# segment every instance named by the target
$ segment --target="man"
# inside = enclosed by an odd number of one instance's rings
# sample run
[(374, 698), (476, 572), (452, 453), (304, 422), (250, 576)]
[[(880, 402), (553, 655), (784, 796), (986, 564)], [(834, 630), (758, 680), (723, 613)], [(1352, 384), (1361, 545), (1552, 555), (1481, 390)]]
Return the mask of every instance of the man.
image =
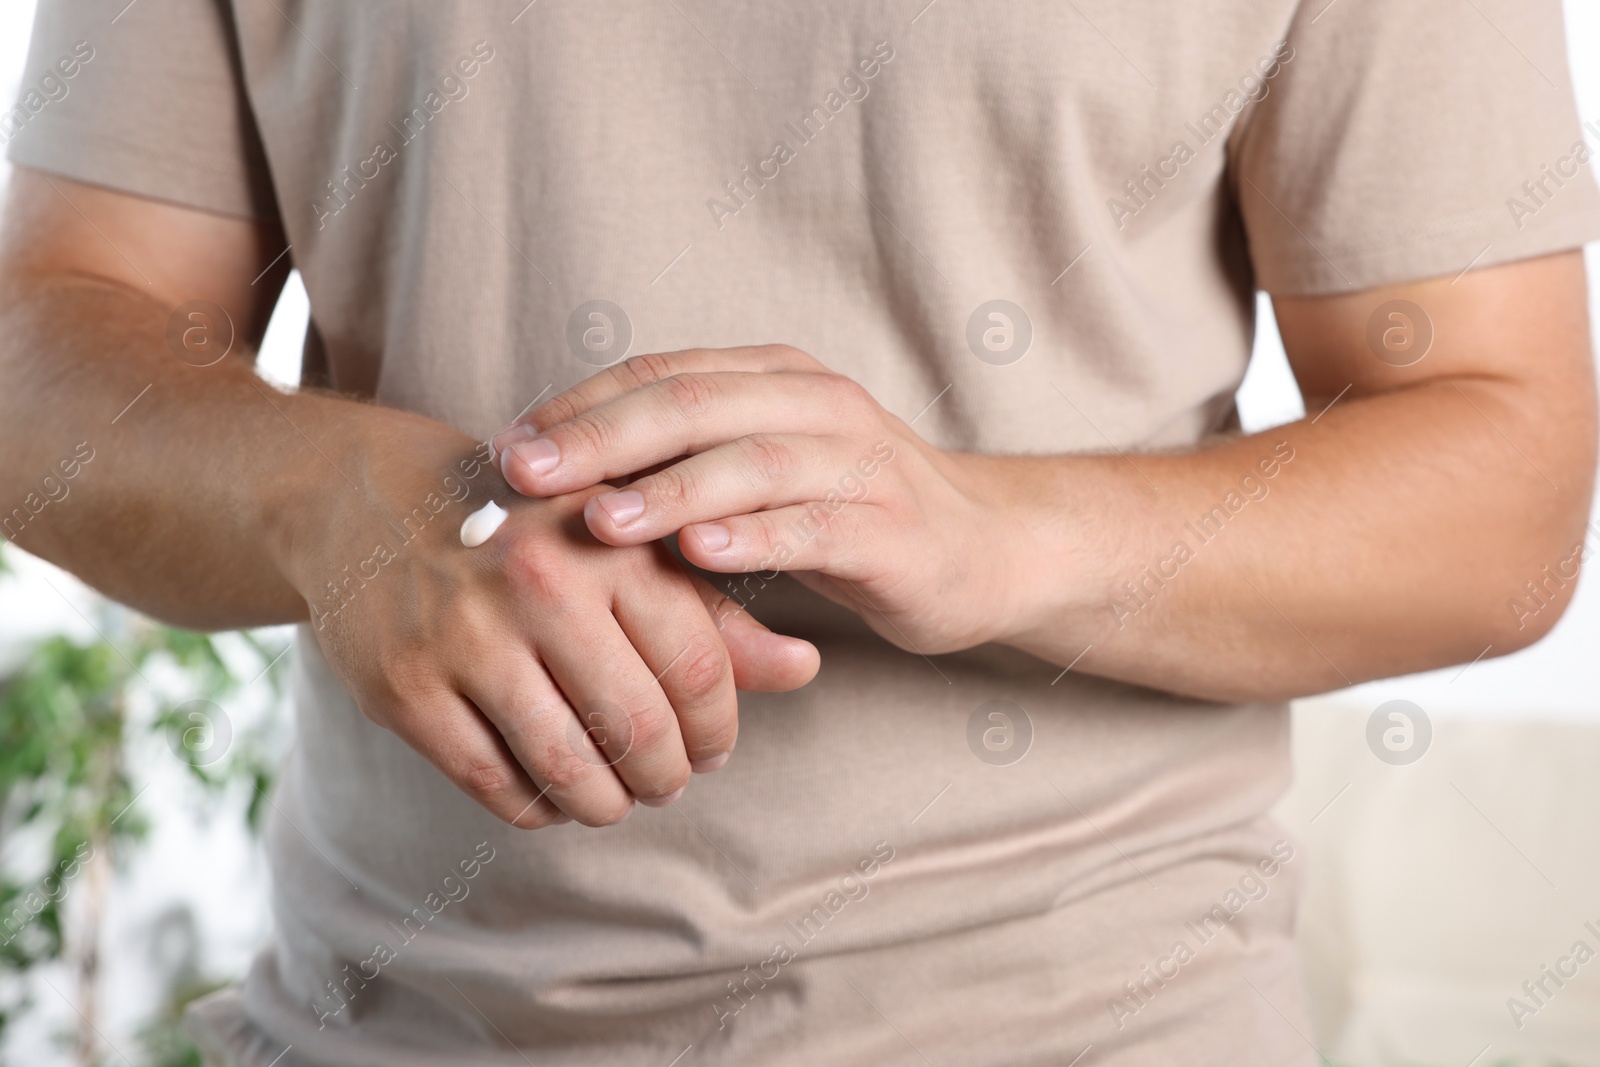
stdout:
[[(1553, 625), (1570, 585), (1531, 615), (1511, 608), (1545, 564), (1570, 557), (1587, 518), (1596, 432), (1580, 243), (1600, 233), (1600, 211), (1569, 93), (1557, 4), (1043, 4), (338, 4), (145, 0), (118, 12), (75, 0), (41, 8), (29, 66), (60, 83), (14, 132), (3, 266), (0, 492), (16, 501), (82, 440), (96, 448), (67, 503), (34, 515), (17, 542), (153, 616), (200, 628), (298, 622), (298, 742), (274, 802), (275, 936), (243, 987), (203, 1003), (191, 1021), (210, 1057), (227, 1064), (1313, 1064), (1292, 949), (1295, 885), (1306, 860), (1264, 814), (1288, 780), (1286, 697), (1523, 648)], [(1268, 290), (1310, 418), (1247, 437), (1233, 418), (1259, 287)], [(302, 391), (284, 396), (255, 378), (249, 357), (291, 263), (304, 275), (312, 310)], [(491, 499), (511, 516), (480, 548), (461, 545), (460, 521)]]

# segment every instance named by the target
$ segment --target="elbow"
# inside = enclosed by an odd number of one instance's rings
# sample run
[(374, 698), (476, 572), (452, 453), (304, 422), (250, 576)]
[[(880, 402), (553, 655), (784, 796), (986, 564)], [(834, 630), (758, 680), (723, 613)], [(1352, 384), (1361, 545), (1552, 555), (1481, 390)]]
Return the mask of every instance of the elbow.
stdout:
[[(1523, 544), (1505, 556), (1515, 562), (1495, 569), (1497, 589), (1502, 593), (1493, 606), (1489, 625), (1483, 629), (1477, 647), (1491, 646), (1493, 656), (1505, 655), (1526, 649), (1547, 636), (1566, 612), (1575, 595), (1585, 563), (1600, 549), (1600, 539), (1588, 522), (1591, 492), (1588, 488), (1561, 493), (1559, 509), (1547, 509), (1539, 519), (1525, 524)], [(1584, 485), (1588, 485), (1590, 473), (1585, 471)]]
[[(1549, 634), (1573, 601), (1584, 565), (1600, 550), (1600, 534), (1591, 523), (1597, 459), (1597, 420), (1592, 379), (1587, 378), (1567, 390), (1566, 404), (1556, 406), (1556, 417), (1544, 418), (1542, 435), (1531, 424), (1520, 436), (1538, 459), (1538, 478), (1522, 477), (1520, 493), (1502, 493), (1494, 510), (1501, 514), (1485, 524), (1499, 531), (1500, 551), (1489, 556), (1495, 565), (1486, 568), (1496, 595), (1489, 621), (1476, 647), (1491, 644), (1493, 655), (1505, 655), (1528, 648)], [(1535, 461), (1522, 456), (1525, 465)]]
[(1530, 566), (1506, 580), (1507, 594), (1496, 608), (1493, 625), (1486, 629), (1482, 639), (1491, 646), (1494, 655), (1506, 655), (1528, 648), (1548, 635), (1569, 607), (1577, 588), (1584, 561), (1592, 556), (1597, 546), (1588, 536), (1588, 529), (1582, 528), (1558, 549), (1552, 549), (1537, 566)]

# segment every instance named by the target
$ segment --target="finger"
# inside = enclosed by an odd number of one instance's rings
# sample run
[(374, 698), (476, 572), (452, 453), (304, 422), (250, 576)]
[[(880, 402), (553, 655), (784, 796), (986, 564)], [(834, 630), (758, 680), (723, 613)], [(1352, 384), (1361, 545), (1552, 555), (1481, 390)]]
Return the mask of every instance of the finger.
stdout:
[(721, 372), (675, 375), (607, 401), (553, 427), (536, 438), (510, 445), (501, 460), (502, 472), (510, 485), (526, 495), (549, 496), (583, 489), (613, 477), (631, 474), (657, 463), (696, 453), (756, 432), (825, 435), (861, 424), (875, 406), (859, 385), (849, 379), (829, 374), (799, 373), (754, 374)]
[(643, 799), (669, 798), (689, 780), (690, 768), (676, 716), (664, 690), (652, 674), (668, 663), (650, 669), (612, 615), (602, 620), (557, 624), (562, 639), (549, 642), (539, 651), (547, 669), (578, 713), (580, 723), (633, 796)]
[(716, 349), (697, 349), (640, 355), (600, 371), (521, 416), (494, 436), (493, 443), (497, 451), (515, 442), (529, 439), (541, 432), (623, 394), (678, 374), (722, 372), (826, 372), (822, 364), (803, 351), (784, 344)]
[(873, 505), (840, 501), (836, 504), (814, 501), (692, 525), (679, 532), (678, 549), (690, 563), (705, 570), (724, 573), (761, 573), (826, 570), (832, 577), (857, 581), (866, 576), (873, 538), (870, 524), (864, 521), (863, 509)]
[(471, 673), (457, 683), (500, 734), (513, 757), (554, 806), (587, 826), (611, 825), (627, 817), (633, 806), (633, 797), (588, 734), (578, 716), (545, 670), (529, 658), (507, 656), (487, 658), (473, 664)]
[(570, 820), (527, 774), (496, 729), (473, 703), (454, 691), (440, 688), (416, 696), (387, 717), (392, 729), (460, 789), (494, 815), (517, 828), (532, 829)]
[(758, 692), (785, 692), (799, 688), (814, 678), (820, 666), (820, 653), (810, 642), (772, 632), (750, 614), (746, 607), (760, 592), (764, 582), (754, 576), (742, 586), (736, 586), (731, 597), (697, 576), (691, 576), (691, 581), (727, 647), (737, 689)]
[(752, 434), (691, 457), (629, 483), (625, 488), (594, 496), (585, 505), (584, 516), (589, 529), (599, 540), (614, 545), (640, 544), (669, 535), (690, 524), (823, 498), (858, 499), (866, 494), (866, 483), (854, 475), (849, 458), (851, 444), (845, 438), (763, 433)]
[(698, 597), (689, 596), (687, 578), (680, 573), (672, 576), (675, 595), (662, 596), (657, 590), (620, 590), (614, 608), (615, 618), (666, 695), (677, 721), (684, 751), (694, 771), (708, 770), (721, 765), (733, 748), (738, 728), (738, 713), (733, 672), (725, 644)]

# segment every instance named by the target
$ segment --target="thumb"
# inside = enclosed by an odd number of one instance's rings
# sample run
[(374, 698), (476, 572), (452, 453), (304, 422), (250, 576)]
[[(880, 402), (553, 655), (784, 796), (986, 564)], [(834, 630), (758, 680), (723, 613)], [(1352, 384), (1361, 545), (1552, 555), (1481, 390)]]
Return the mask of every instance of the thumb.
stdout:
[(820, 654), (814, 645), (807, 641), (774, 633), (748, 613), (738, 602), (724, 595), (698, 576), (691, 575), (691, 580), (722, 636), (730, 657), (736, 688), (755, 692), (784, 692), (800, 688), (814, 678), (820, 666)]

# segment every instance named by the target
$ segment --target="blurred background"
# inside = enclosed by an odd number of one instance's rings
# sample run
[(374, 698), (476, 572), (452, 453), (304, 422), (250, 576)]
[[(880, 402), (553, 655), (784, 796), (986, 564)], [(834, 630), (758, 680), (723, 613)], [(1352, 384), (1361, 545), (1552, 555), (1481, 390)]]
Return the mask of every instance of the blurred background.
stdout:
[[(1327, 1062), (1352, 1067), (1600, 1067), (1600, 948), (1600, 609), (1600, 586), (1589, 580), (1546, 641), (1510, 657), (1369, 684), (1296, 703), (1296, 784), (1277, 814), (1302, 842), (1308, 886), (1300, 934), (1316, 1032), (1305, 1035)], [(116, 1064), (168, 1067), (199, 1062), (174, 1025), (184, 1001), (241, 975), (270, 929), (266, 870), (255, 833), (273, 771), (291, 739), (283, 691), (289, 630), (205, 638), (162, 629), (105, 602), (69, 576), (4, 543), (0, 571), (0, 1065)], [(1259, 340), (1238, 404), (1250, 431), (1299, 418), (1303, 410), (1263, 296)], [(1600, 2), (1566, 0), (1568, 46), (1582, 120), (1600, 121)], [(296, 274), (279, 303), (261, 357), (265, 377), (296, 383), (308, 301)], [(3, 0), (0, 4), (0, 100), (9, 106), (22, 82), (34, 0)], [(1588, 247), (1591, 318), (1600, 321), (1600, 244)], [(1600, 549), (1600, 523), (1591, 522), (1588, 546)]]

